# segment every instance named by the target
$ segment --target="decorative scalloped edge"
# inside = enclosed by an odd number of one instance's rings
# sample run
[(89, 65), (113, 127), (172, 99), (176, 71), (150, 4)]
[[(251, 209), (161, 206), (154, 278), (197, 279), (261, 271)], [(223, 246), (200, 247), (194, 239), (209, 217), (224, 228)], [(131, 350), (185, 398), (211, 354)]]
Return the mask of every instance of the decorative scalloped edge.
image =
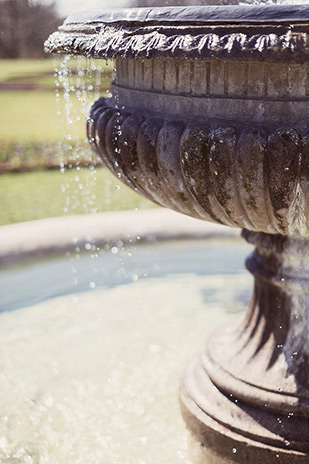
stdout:
[[(307, 153), (309, 153), (308, 137), (291, 128), (279, 128), (275, 131), (261, 128), (257, 130), (241, 129), (235, 124), (205, 120), (188, 120), (162, 118), (153, 113), (133, 109), (120, 111), (115, 108), (113, 99), (100, 98), (92, 107), (89, 122), (88, 136), (89, 140), (114, 174), (118, 175), (118, 167), (121, 171), (121, 178), (144, 195), (165, 206), (205, 220), (243, 228), (253, 231), (294, 236), (309, 236), (308, 222), (309, 214), (307, 209), (298, 211), (294, 201), (297, 191), (297, 186), (302, 186), (304, 206), (309, 204)], [(149, 160), (153, 155), (152, 168), (142, 165), (140, 173), (140, 148), (135, 145), (144, 139), (140, 132), (142, 126), (153, 127), (155, 121), (159, 121), (165, 132), (166, 142), (154, 142), (152, 156), (149, 151), (141, 154)], [(111, 123), (106, 134), (98, 122), (101, 114), (106, 111), (110, 114), (106, 118), (111, 121), (118, 114), (116, 124), (125, 140), (114, 141)], [(156, 181), (147, 186), (147, 179), (156, 165), (159, 173)], [(166, 156), (160, 149), (160, 145), (173, 146), (171, 155)], [(291, 208), (295, 208), (296, 224), (291, 225), (289, 213)], [(108, 153), (105, 148), (100, 148), (102, 139), (104, 144), (111, 144)], [(179, 190), (175, 189), (170, 185), (183, 185)], [(130, 174), (133, 165), (136, 171), (134, 175)], [(251, 234), (249, 240), (254, 240), (256, 236)]]
[(202, 58), (241, 58), (309, 61), (309, 53), (308, 26), (298, 27), (294, 29), (290, 26), (276, 26), (255, 27), (251, 26), (227, 27), (220, 26), (216, 27), (186, 27), (182, 26), (166, 27), (131, 27), (102, 25), (97, 27), (81, 25), (63, 26), (59, 31), (52, 34), (45, 43), (46, 52), (79, 54), (97, 58), (173, 57)]

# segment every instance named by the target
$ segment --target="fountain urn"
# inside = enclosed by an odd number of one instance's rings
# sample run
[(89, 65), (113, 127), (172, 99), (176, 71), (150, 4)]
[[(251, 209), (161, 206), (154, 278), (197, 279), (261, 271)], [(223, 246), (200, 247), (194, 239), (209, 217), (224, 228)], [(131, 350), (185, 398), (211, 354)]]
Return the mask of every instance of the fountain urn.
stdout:
[(115, 67), (111, 98), (101, 98), (93, 105), (88, 122), (89, 141), (111, 171), (128, 185), (156, 203), (197, 218), (243, 229), (242, 236), (256, 248), (247, 261), (247, 267), (254, 277), (254, 289), (248, 311), (243, 320), (216, 332), (188, 365), (181, 380), (180, 401), (183, 417), (196, 442), (201, 443), (201, 462), (252, 464), (268, 463), (293, 464), (309, 464), (309, 129), (309, 5), (263, 6), (219, 6), (126, 9), (75, 13), (46, 41), (46, 49), (52, 52), (77, 54), (99, 59), (114, 58)]

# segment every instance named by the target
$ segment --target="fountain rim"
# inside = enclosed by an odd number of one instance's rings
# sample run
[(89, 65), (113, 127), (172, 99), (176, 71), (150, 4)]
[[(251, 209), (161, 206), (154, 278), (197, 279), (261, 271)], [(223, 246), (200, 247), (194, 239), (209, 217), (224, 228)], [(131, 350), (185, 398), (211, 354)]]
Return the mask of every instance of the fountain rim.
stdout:
[(52, 53), (79, 55), (95, 58), (158, 58), (227, 59), (248, 59), (302, 62), (309, 61), (308, 47), (309, 39), (309, 5), (214, 5), (206, 6), (139, 8), (96, 10), (73, 13), (65, 21), (45, 42), (45, 52)]
[(77, 246), (85, 250), (85, 244), (90, 242), (98, 246), (108, 245), (113, 246), (120, 240), (125, 244), (134, 245), (144, 243), (165, 242), (177, 240), (238, 239), (240, 235), (240, 229), (199, 220), (165, 208), (157, 208), (153, 209), (119, 211), (69, 216), (54, 217), (0, 226), (0, 267), (16, 263), (20, 263), (30, 258), (47, 258), (48, 256), (75, 250)]
[(92, 10), (76, 12), (68, 16), (64, 22), (64, 26), (82, 24), (86, 25), (97, 24), (113, 25), (112, 24), (136, 25), (138, 24), (151, 25), (166, 25), (171, 24), (175, 25), (196, 24), (196, 25), (227, 24), (259, 25), (304, 24), (309, 23), (309, 4), (303, 4), (301, 5), (232, 5), (188, 6), (184, 7), (174, 6), (169, 7), (137, 8), (118, 8), (102, 10)]

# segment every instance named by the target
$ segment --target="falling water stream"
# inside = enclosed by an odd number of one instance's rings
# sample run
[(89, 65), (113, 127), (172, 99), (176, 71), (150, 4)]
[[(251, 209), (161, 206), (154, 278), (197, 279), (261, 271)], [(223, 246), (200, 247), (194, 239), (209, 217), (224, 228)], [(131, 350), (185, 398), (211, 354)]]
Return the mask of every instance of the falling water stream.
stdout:
[[(184, 428), (178, 408), (177, 390), (181, 370), (189, 357), (203, 342), (207, 334), (222, 322), (228, 322), (245, 309), (248, 302), (251, 279), (242, 266), (250, 246), (236, 241), (195, 242), (124, 247), (122, 242), (112, 247), (88, 247), (51, 260), (31, 262), (0, 272), (0, 278), (5, 290), (0, 328), (1, 339), (0, 462), (11, 464), (125, 464), (188, 463)], [(80, 125), (88, 113), (90, 104), (103, 92), (104, 62), (67, 57), (56, 61), (56, 95), (59, 111), (64, 98), (64, 114), (60, 114), (67, 129), (67, 136), (60, 146), (64, 214), (72, 215), (81, 203), (84, 213), (96, 213), (98, 202), (110, 200), (95, 198), (96, 169), (90, 149), (85, 156), (85, 140), (80, 139)], [(23, 286), (26, 273), (34, 285)], [(20, 289), (18, 297), (13, 292), (17, 285)], [(74, 176), (66, 177), (69, 169), (74, 171)], [(121, 188), (115, 178), (113, 189)], [(295, 207), (302, 208), (299, 198)], [(83, 164), (87, 156), (89, 167)]]
[[(82, 57), (74, 57), (66, 56), (61, 59), (55, 59), (56, 97), (59, 117), (61, 117), (66, 128), (66, 135), (60, 150), (62, 157), (62, 162), (60, 166), (60, 170), (63, 175), (62, 191), (64, 194), (64, 203), (63, 212), (66, 214), (74, 214), (77, 207), (85, 213), (96, 213), (96, 200), (94, 192), (94, 188), (96, 180), (96, 170), (94, 162), (94, 158), (86, 139), (81, 139), (81, 133), (80, 129), (84, 129), (84, 121), (88, 114), (90, 106), (95, 99), (97, 99), (100, 92), (101, 78), (101, 65), (97, 66), (90, 61)], [(65, 174), (67, 169), (75, 171), (75, 175), (67, 178)], [(83, 170), (83, 176), (84, 182), (81, 181), (79, 173)], [(61, 114), (61, 103), (64, 103), (64, 109), (63, 114)], [(82, 167), (86, 161), (86, 169)]]

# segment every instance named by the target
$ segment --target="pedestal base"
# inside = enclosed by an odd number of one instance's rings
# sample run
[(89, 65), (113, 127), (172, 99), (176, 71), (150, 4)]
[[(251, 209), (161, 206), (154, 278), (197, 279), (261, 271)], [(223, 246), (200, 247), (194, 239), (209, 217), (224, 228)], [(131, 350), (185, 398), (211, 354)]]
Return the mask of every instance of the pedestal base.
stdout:
[(276, 463), (285, 464), (309, 464), (309, 330), (309, 288), (308, 241), (304, 239), (290, 239), (279, 236), (244, 232), (245, 237), (258, 247), (247, 262), (248, 269), (255, 275), (255, 288), (247, 316), (243, 322), (222, 330), (213, 336), (197, 358), (189, 364), (181, 382), (180, 397), (182, 413), (188, 427), (196, 439), (213, 454), (233, 463), (244, 464)]
[[(268, 434), (267, 428), (257, 422), (257, 417), (264, 413), (257, 410), (251, 417), (247, 406), (243, 403), (235, 402), (234, 397), (229, 398), (215, 386), (202, 370), (198, 360), (191, 364), (186, 372), (181, 386), (180, 399), (182, 414), (188, 428), (196, 439), (205, 449), (201, 448), (198, 464), (210, 464), (209, 460), (215, 464), (290, 464), (309, 464), (309, 454), (291, 450), (290, 445), (286, 444), (286, 449), (261, 442), (259, 434), (263, 429)], [(244, 435), (238, 432), (235, 426), (238, 421), (242, 423)], [(203, 383), (203, 391), (196, 391), (197, 386), (194, 382)], [(280, 421), (280, 417), (273, 413), (273, 422)], [(199, 406), (192, 398), (193, 390), (195, 398), (199, 400)], [(252, 437), (246, 436), (248, 430), (252, 432)], [(256, 427), (256, 441), (253, 437)], [(226, 424), (221, 422), (222, 418)]]
[(191, 464), (234, 464), (232, 460), (225, 459), (210, 451), (210, 449), (202, 445), (192, 434), (188, 432), (187, 441), (187, 454), (189, 458)]

